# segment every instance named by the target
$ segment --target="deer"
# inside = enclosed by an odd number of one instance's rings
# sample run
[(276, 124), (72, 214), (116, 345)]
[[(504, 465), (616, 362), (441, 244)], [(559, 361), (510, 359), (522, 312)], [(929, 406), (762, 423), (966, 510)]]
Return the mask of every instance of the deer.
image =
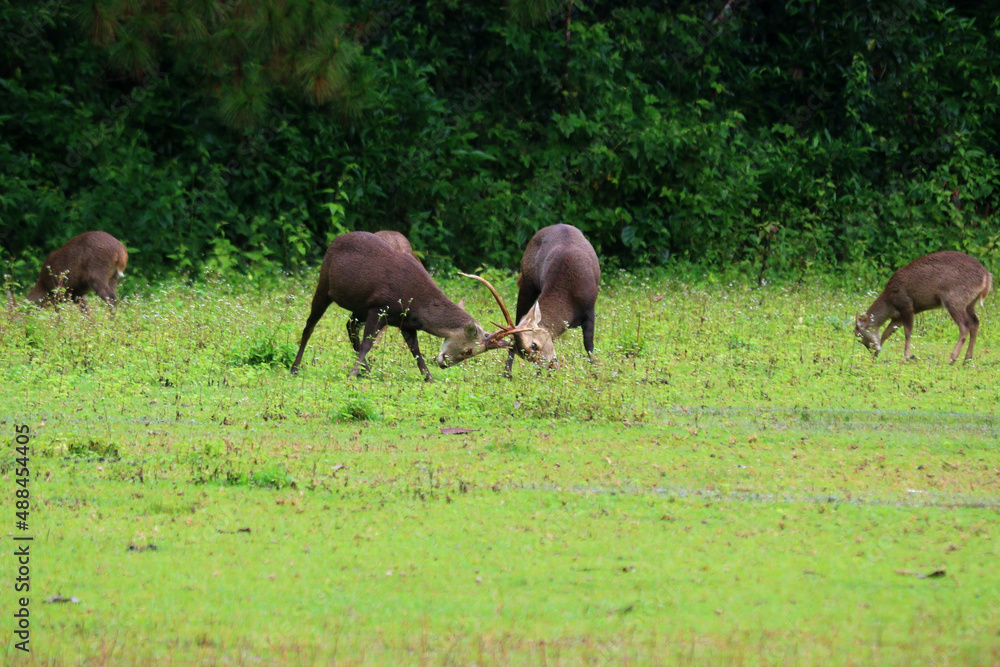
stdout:
[[(380, 230), (373, 233), (389, 245), (393, 250), (407, 254), (412, 256), (419, 261), (414, 254), (412, 246), (406, 237), (402, 234), (398, 232), (390, 230)], [(362, 325), (362, 322), (352, 317), (348, 321), (347, 326), (349, 334), (349, 338), (353, 343), (358, 340), (358, 346), (355, 346), (355, 353), (359, 351), (360, 338), (358, 332)], [(381, 341), (385, 333), (385, 329), (382, 329), (376, 336), (373, 342), (373, 347)], [(464, 308), (464, 299), (458, 303), (460, 308)]]
[(328, 247), (320, 271), (320, 276), (312, 301), (310, 314), (303, 330), (297, 355), (291, 368), (293, 374), (298, 372), (306, 345), (316, 325), (332, 302), (349, 311), (353, 320), (364, 322), (363, 339), (359, 337), (357, 329), (350, 321), (346, 329), (358, 357), (348, 377), (357, 377), (360, 369), (370, 372), (367, 356), (378, 333), (387, 326), (398, 327), (426, 382), (433, 381), (419, 348), (417, 332), (422, 331), (444, 339), (437, 361), (439, 368), (447, 368), (489, 350), (510, 347), (506, 337), (517, 332), (517, 327), (503, 327), (490, 334), (470, 315), (447, 297), (419, 262), (411, 255), (394, 250), (375, 234), (360, 231), (341, 234)]
[(390, 230), (380, 230), (373, 233), (385, 242), (394, 250), (408, 254), (414, 255), (412, 246), (406, 237), (402, 234), (398, 232)]
[(49, 254), (44, 263), (36, 282), (27, 295), (29, 301), (43, 306), (56, 301), (55, 290), (65, 288), (67, 295), (80, 304), (81, 309), (86, 310), (84, 295), (90, 291), (95, 292), (113, 309), (117, 302), (116, 292), (118, 281), (123, 277), (128, 259), (126, 247), (112, 235), (102, 231), (89, 231), (73, 237), (60, 248)]
[[(964, 253), (953, 251), (940, 251), (918, 258), (892, 275), (881, 293), (864, 315), (856, 314), (854, 336), (877, 357), (884, 343), (900, 326), (905, 332), (904, 360), (911, 359), (911, 338), (914, 314), (944, 306), (959, 328), (959, 339), (950, 356), (950, 363), (955, 363), (967, 338), (969, 342), (964, 361), (972, 359), (979, 326), (979, 319), (975, 312), (976, 301), (982, 303), (992, 288), (992, 275), (978, 260)], [(879, 336), (879, 329), (886, 321), (890, 322)]]
[[(557, 224), (540, 229), (528, 243), (522, 258), (515, 321), (502, 306), (508, 324), (507, 331), (513, 334), (514, 344), (509, 349), (504, 375), (510, 379), (515, 353), (530, 362), (556, 370), (559, 366), (553, 342), (569, 328), (581, 327), (584, 347), (592, 363), (595, 319), (595, 306), (600, 280), (600, 264), (593, 247), (576, 226)], [(480, 276), (464, 275), (485, 282)], [(503, 303), (498, 295), (494, 293), (498, 303)]]

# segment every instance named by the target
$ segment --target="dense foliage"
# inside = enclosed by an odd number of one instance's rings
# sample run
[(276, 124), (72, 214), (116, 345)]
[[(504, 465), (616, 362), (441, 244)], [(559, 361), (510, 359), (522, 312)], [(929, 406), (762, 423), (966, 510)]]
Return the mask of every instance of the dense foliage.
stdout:
[(975, 254), (991, 265), (1000, 253), (998, 139), (1000, 18), (982, 3), (917, 0), (822, 2), (641, 2), (518, 0), (498, 3), (276, 0), (257, 4), (235, 0), (1, 2), (0, 33), (7, 54), (0, 66), (0, 254), (19, 281), (28, 280), (46, 252), (80, 231), (103, 228), (126, 241), (131, 267), (149, 276), (206, 269), (257, 274), (317, 263), (330, 237), (345, 230), (390, 228), (405, 232), (429, 263), (515, 267), (525, 242), (542, 225), (568, 221), (586, 232), (606, 264), (636, 266), (684, 260), (766, 276), (871, 262), (894, 267), (924, 252), (950, 247)]

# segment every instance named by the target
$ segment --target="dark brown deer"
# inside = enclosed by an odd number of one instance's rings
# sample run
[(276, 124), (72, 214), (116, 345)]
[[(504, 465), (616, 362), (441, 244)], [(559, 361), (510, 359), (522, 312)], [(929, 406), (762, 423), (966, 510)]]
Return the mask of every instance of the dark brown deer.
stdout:
[(413, 255), (413, 250), (411, 245), (407, 238), (402, 234), (398, 232), (390, 230), (382, 230), (374, 232), (374, 234), (388, 244), (394, 250), (408, 254)]
[[(413, 252), (412, 246), (406, 237), (402, 234), (398, 232), (390, 230), (380, 230), (373, 233), (378, 237), (389, 245), (393, 250), (407, 254), (416, 258)], [(358, 353), (360, 341), (358, 330), (363, 326), (364, 323), (352, 317), (348, 321), (347, 326), (350, 339), (353, 345), (358, 342), (354, 349)], [(381, 329), (376, 336), (373, 342), (373, 347), (381, 341), (385, 333), (385, 329)], [(464, 307), (464, 300), (459, 302), (459, 307)]]
[(69, 297), (79, 302), (82, 308), (86, 308), (84, 296), (88, 291), (94, 291), (112, 307), (116, 305), (116, 290), (119, 279), (123, 277), (128, 258), (126, 247), (113, 236), (103, 231), (90, 231), (74, 237), (47, 257), (37, 280), (27, 296), (30, 301), (44, 305), (54, 300), (54, 291), (64, 287)]
[(309, 316), (303, 331), (299, 349), (291, 370), (297, 372), (307, 343), (315, 326), (331, 303), (336, 303), (350, 312), (353, 319), (364, 322), (363, 340), (358, 338), (357, 328), (348, 323), (347, 329), (358, 358), (349, 375), (356, 378), (360, 367), (370, 370), (366, 357), (378, 333), (387, 325), (399, 328), (426, 381), (433, 381), (418, 347), (417, 331), (423, 331), (445, 339), (437, 359), (438, 367), (445, 368), (488, 350), (510, 347), (504, 337), (516, 331), (511, 326), (489, 334), (467, 313), (447, 298), (419, 262), (411, 255), (396, 251), (375, 235), (367, 232), (350, 232), (337, 237), (327, 249)]
[[(965, 361), (972, 358), (979, 326), (979, 319), (975, 312), (976, 302), (985, 299), (992, 287), (992, 276), (978, 260), (961, 252), (943, 251), (921, 257), (894, 273), (879, 296), (865, 314), (856, 316), (855, 333), (861, 343), (877, 355), (886, 339), (899, 327), (903, 327), (905, 334), (904, 360), (911, 358), (911, 337), (914, 314), (941, 307), (946, 309), (959, 328), (959, 339), (951, 354), (951, 364), (956, 361), (968, 336), (969, 341)], [(879, 327), (887, 320), (888, 325), (880, 336)]]
[(599, 289), (600, 265), (593, 247), (579, 230), (571, 225), (559, 224), (540, 229), (528, 243), (522, 259), (516, 313), (516, 328), (524, 330), (514, 334), (514, 344), (510, 350), (505, 372), (510, 375), (515, 353), (529, 361), (555, 369), (558, 365), (553, 341), (565, 332), (567, 328), (582, 327), (584, 349), (592, 359), (595, 318), (595, 304)]

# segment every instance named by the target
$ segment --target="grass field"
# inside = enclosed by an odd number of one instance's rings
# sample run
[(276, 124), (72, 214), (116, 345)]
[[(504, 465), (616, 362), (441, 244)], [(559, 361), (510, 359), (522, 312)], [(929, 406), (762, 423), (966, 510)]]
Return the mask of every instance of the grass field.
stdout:
[[(903, 363), (901, 332), (875, 360), (852, 337), (852, 315), (867, 308), (876, 292), (811, 286), (681, 281), (623, 274), (608, 277), (598, 301), (595, 366), (588, 365), (577, 329), (556, 342), (563, 368), (549, 373), (516, 361), (513, 382), (500, 377), (504, 356), (492, 353), (432, 374), (437, 382), (425, 385), (396, 329), (373, 351), (370, 377), (347, 380), (354, 359), (345, 332), (346, 313), (333, 306), (317, 328), (298, 377), (287, 374), (313, 291), (313, 275), (264, 288), (218, 282), (170, 285), (127, 296), (114, 319), (92, 301), (91, 314), (17, 307), (0, 313), (0, 433), (5, 552), (12, 554), (15, 534), (31, 534), (30, 654), (14, 649), (15, 559), (2, 559), (0, 609), (9, 629), (0, 657), (5, 664), (449, 664), (470, 665), (721, 664), (1000, 664), (1000, 491), (1000, 343), (995, 303), (980, 308), (982, 328), (974, 362), (947, 364), (958, 330), (942, 310), (918, 316), (912, 362)], [(29, 531), (15, 529), (15, 426), (31, 427)], [(484, 323), (500, 319), (487, 293), (456, 278), (441, 285)], [(516, 291), (512, 276), (489, 275), (512, 303)], [(435, 356), (441, 341), (421, 334), (422, 351)], [(79, 602), (43, 602), (57, 595)]]

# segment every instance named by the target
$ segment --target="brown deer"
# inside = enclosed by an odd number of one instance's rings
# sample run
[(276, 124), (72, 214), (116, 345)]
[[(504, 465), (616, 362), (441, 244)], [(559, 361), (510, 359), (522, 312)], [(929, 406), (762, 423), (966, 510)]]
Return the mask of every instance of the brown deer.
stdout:
[[(959, 328), (959, 339), (951, 354), (951, 363), (955, 363), (968, 336), (969, 342), (965, 357), (966, 361), (972, 358), (979, 326), (979, 319), (975, 312), (976, 302), (985, 299), (992, 287), (992, 276), (978, 260), (964, 253), (952, 251), (941, 251), (921, 257), (894, 273), (881, 293), (865, 314), (856, 316), (855, 333), (861, 343), (877, 355), (886, 339), (902, 325), (905, 333), (904, 359), (911, 358), (911, 337), (914, 314), (941, 307), (946, 309)], [(888, 320), (889, 324), (880, 336), (879, 327)]]
[(540, 229), (528, 243), (522, 259), (516, 313), (516, 327), (508, 316), (508, 331), (514, 332), (514, 344), (510, 349), (505, 372), (510, 377), (515, 353), (532, 362), (554, 369), (559, 368), (553, 342), (569, 328), (582, 327), (584, 349), (592, 360), (595, 319), (595, 304), (599, 288), (600, 268), (597, 256), (592, 246), (578, 229), (570, 225), (558, 224)]
[(37, 280), (27, 296), (30, 301), (44, 305), (53, 301), (55, 290), (65, 288), (67, 295), (80, 303), (82, 309), (86, 309), (85, 294), (92, 289), (113, 308), (116, 304), (116, 287), (126, 268), (128, 256), (125, 246), (113, 236), (103, 231), (90, 231), (72, 238), (65, 245), (48, 255)]
[[(407, 254), (415, 257), (412, 246), (406, 237), (402, 234), (398, 232), (390, 230), (380, 230), (373, 233), (378, 237), (389, 245), (393, 250)], [(357, 340), (359, 346), (360, 342), (358, 331), (364, 323), (352, 317), (348, 321), (347, 326), (352, 346)], [(381, 341), (385, 333), (385, 329), (381, 329), (376, 336), (373, 342), (373, 347)], [(458, 303), (459, 307), (464, 307), (464, 299)], [(359, 347), (355, 346), (355, 352), (359, 352)]]
[(510, 347), (504, 337), (517, 331), (515, 327), (508, 327), (489, 334), (466, 312), (447, 298), (419, 262), (411, 255), (396, 251), (375, 235), (367, 232), (350, 232), (337, 237), (327, 249), (311, 308), (291, 372), (297, 372), (307, 343), (316, 324), (331, 303), (336, 303), (350, 312), (353, 320), (364, 322), (363, 340), (359, 339), (357, 328), (348, 323), (347, 330), (359, 358), (348, 376), (356, 377), (361, 366), (370, 371), (366, 357), (378, 333), (387, 325), (399, 328), (426, 381), (433, 381), (418, 347), (417, 331), (423, 331), (445, 339), (437, 359), (438, 367), (445, 368), (488, 350)]
[(374, 232), (374, 234), (388, 244), (394, 250), (408, 254), (413, 255), (413, 250), (411, 245), (407, 238), (402, 234), (398, 232), (390, 230), (382, 230)]

